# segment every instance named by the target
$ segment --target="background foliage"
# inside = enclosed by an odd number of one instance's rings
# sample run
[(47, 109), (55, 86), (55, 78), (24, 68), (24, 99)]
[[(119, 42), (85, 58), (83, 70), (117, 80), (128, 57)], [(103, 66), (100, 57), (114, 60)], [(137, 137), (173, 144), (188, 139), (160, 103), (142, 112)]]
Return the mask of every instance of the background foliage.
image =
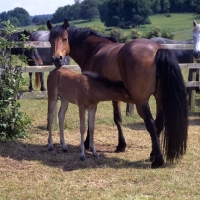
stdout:
[(66, 5), (58, 8), (55, 12), (48, 15), (40, 15), (30, 16), (26, 10), (22, 8), (16, 8), (7, 12), (0, 13), (0, 22), (5, 21), (9, 19), (14, 26), (26, 26), (32, 24), (32, 23), (37, 25), (46, 24), (46, 22), (49, 18), (53, 23), (61, 23), (65, 17), (71, 21), (74, 20), (80, 20), (82, 19), (91, 21), (96, 18), (100, 18), (106, 27), (115, 26), (122, 28), (135, 27), (145, 24), (151, 23), (149, 16), (156, 14), (165, 13), (166, 17), (170, 17), (170, 13), (182, 13), (187, 12), (200, 13), (200, 0), (85, 0), (81, 1), (79, 0), (75, 0), (73, 5), (68, 5), (66, 2)]

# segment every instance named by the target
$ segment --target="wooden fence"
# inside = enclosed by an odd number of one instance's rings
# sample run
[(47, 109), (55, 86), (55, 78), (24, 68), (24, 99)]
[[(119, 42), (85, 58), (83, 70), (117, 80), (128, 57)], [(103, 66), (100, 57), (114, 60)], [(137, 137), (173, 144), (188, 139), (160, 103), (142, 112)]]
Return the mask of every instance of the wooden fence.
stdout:
[[(189, 109), (192, 111), (196, 110), (195, 109), (195, 94), (196, 96), (195, 87), (196, 87), (200, 86), (200, 82), (196, 80), (196, 70), (200, 68), (200, 63), (194, 63), (193, 58), (192, 51), (195, 45), (191, 44), (163, 44), (164, 48), (171, 49), (187, 50), (191, 50), (191, 54), (190, 57), (191, 63), (189, 63), (179, 64), (181, 69), (188, 69), (189, 75), (188, 73), (189, 81), (185, 82), (186, 87), (189, 88), (189, 101), (188, 99), (189, 105)], [(29, 66), (23, 67), (23, 71), (24, 73), (31, 72), (49, 72), (56, 67), (52, 66), (54, 65), (50, 66)], [(31, 92), (28, 92), (20, 94), (20, 99), (45, 98), (47, 98), (47, 92), (35, 92), (29, 93)], [(50, 44), (51, 43), (47, 42), (33, 41), (35, 42), (26, 42), (25, 46), (33, 46), (36, 48), (50, 48)], [(80, 71), (80, 70), (79, 66), (75, 65), (67, 65), (63, 67), (65, 67), (70, 68), (76, 71)], [(127, 114), (128, 112), (131, 116), (133, 111), (133, 109), (132, 111), (133, 106), (128, 105), (127, 110)]]

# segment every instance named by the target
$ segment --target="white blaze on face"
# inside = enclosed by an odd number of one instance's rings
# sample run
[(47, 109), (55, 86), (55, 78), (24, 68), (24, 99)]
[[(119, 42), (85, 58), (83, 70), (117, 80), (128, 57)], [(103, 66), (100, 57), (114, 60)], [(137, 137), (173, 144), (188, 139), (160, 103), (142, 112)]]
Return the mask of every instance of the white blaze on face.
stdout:
[(194, 43), (194, 52), (199, 53), (200, 53), (200, 30), (199, 32), (193, 33)]

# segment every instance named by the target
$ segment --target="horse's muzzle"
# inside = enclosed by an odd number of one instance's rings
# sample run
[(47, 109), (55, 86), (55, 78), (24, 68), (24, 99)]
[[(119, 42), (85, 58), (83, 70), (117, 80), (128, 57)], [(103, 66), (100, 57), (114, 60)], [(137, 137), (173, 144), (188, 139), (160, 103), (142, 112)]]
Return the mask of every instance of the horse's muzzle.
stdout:
[(193, 51), (193, 57), (196, 59), (200, 59), (200, 52), (198, 51)]
[(52, 61), (57, 68), (61, 67), (63, 65), (63, 61), (62, 56), (56, 57), (52, 56)]

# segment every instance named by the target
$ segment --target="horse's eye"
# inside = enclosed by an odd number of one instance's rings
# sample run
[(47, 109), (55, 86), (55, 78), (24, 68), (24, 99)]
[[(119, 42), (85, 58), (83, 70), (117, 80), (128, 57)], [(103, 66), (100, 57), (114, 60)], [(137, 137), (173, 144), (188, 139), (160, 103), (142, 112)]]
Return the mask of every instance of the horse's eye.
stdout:
[(69, 39), (65, 38), (64, 37), (63, 42), (65, 42)]

